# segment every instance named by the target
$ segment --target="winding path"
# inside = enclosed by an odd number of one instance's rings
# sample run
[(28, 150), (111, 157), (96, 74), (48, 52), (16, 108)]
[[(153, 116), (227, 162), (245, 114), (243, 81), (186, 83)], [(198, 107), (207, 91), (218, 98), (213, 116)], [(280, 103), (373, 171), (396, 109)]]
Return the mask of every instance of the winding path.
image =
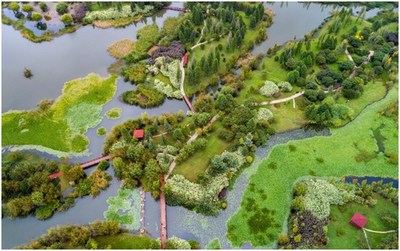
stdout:
[(303, 95), (304, 93), (304, 91), (300, 92), (288, 97), (276, 100), (271, 101), (261, 102), (254, 103), (252, 104), (256, 106), (271, 105), (281, 103), (283, 103), (294, 99)]

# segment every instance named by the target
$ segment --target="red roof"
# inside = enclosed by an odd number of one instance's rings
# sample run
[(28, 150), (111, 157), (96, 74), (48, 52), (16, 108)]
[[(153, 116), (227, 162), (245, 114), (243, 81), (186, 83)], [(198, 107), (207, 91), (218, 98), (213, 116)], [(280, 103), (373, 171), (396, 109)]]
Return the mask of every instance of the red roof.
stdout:
[(53, 179), (61, 177), (63, 174), (62, 172), (56, 172), (58, 173), (54, 173), (48, 176), (50, 179)]
[(183, 65), (185, 66), (188, 62), (188, 53), (185, 53), (183, 57), (182, 56)]
[(367, 221), (368, 221), (366, 217), (357, 212), (355, 212), (355, 213), (351, 219), (349, 223), (353, 225), (354, 227), (359, 228), (359, 229), (364, 227), (367, 223)]
[(138, 138), (136, 139), (140, 139), (144, 137), (144, 130), (142, 129), (137, 129), (139, 130), (134, 130), (133, 133), (133, 137)]

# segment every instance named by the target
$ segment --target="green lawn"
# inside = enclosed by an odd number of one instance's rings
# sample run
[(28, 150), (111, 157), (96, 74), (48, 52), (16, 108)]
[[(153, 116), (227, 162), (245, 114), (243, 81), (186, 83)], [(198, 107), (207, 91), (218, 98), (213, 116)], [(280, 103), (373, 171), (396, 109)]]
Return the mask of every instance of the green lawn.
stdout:
[[(362, 230), (358, 230), (348, 223), (348, 222), (356, 211), (367, 217), (368, 221), (365, 227), (372, 230), (381, 231), (394, 230), (389, 227), (381, 220), (381, 216), (391, 216), (398, 219), (398, 207), (388, 200), (374, 193), (374, 199), (377, 199), (377, 203), (375, 207), (370, 207), (355, 203), (354, 202), (346, 204), (342, 206), (331, 206), (331, 220), (328, 226), (328, 237), (329, 241), (326, 248), (331, 249), (364, 249), (365, 247), (359, 245), (358, 240), (362, 240), (365, 244), (365, 238)], [(388, 234), (376, 234), (367, 232), (367, 234), (371, 247), (375, 249), (380, 240), (388, 236)]]
[(49, 108), (25, 111), (11, 111), (2, 115), (2, 145), (28, 145), (42, 147), (42, 151), (45, 147), (49, 153), (51, 151), (72, 152), (83, 152), (87, 147), (89, 142), (85, 135), (87, 129), (97, 126), (102, 120), (101, 113), (103, 105), (109, 101), (114, 96), (116, 89), (117, 75), (112, 75), (105, 79), (95, 74), (89, 74), (87, 77), (73, 80), (69, 82), (65, 83), (62, 93)]
[(142, 236), (137, 236), (130, 234), (125, 233), (127, 234), (120, 234), (113, 236), (101, 236), (93, 238), (98, 242), (99, 245), (99, 249), (149, 249), (153, 247), (159, 246), (158, 242), (154, 239), (148, 237)]
[[(331, 130), (332, 135), (328, 137), (321, 136), (292, 142), (274, 147), (267, 158), (260, 165), (257, 171), (250, 179), (250, 184), (245, 190), (240, 209), (230, 219), (228, 223), (228, 237), (234, 247), (239, 247), (245, 242), (249, 242), (254, 246), (265, 246), (270, 247), (282, 230), (290, 208), (292, 186), (298, 178), (306, 176), (329, 177), (340, 177), (346, 175), (365, 175), (398, 177), (398, 166), (387, 162), (383, 153), (376, 154), (367, 162), (357, 162), (356, 157), (362, 157), (365, 152), (370, 153), (378, 152), (378, 147), (370, 129), (376, 129), (383, 123), (389, 132), (397, 132), (397, 125), (394, 120), (380, 115), (378, 113), (398, 99), (398, 88), (396, 87), (389, 92), (386, 98), (367, 107), (355, 120), (340, 128)], [(261, 217), (254, 214), (255, 210), (269, 216), (261, 219), (265, 221), (265, 229), (258, 230), (257, 234), (251, 231), (250, 226), (252, 219)], [(388, 137), (383, 141), (384, 145), (394, 145), (398, 147), (397, 137)]]
[(296, 99), (296, 108), (293, 107), (293, 101), (288, 102), (284, 103), (274, 106), (264, 106), (271, 110), (274, 116), (274, 122), (270, 126), (277, 132), (284, 132), (300, 128), (306, 123), (306, 119), (302, 110), (300, 110), (299, 105), (300, 99)]
[(225, 142), (217, 137), (214, 128), (214, 131), (207, 139), (208, 142), (206, 148), (202, 151), (198, 151), (192, 156), (179, 165), (177, 165), (172, 174), (180, 174), (184, 176), (189, 180), (196, 183), (198, 182), (198, 175), (204, 173), (208, 166), (209, 159), (214, 156), (220, 154), (229, 147), (229, 144)]

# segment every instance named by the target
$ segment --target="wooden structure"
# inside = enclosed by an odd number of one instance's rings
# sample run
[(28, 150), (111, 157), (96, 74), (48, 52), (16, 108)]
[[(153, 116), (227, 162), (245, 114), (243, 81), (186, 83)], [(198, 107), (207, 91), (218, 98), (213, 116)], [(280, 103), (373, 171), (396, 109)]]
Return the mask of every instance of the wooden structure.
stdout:
[(186, 95), (184, 96), (183, 97), (184, 101), (185, 101), (189, 108), (194, 114), (195, 110), (188, 97)]
[(366, 217), (357, 212), (355, 212), (355, 213), (351, 219), (349, 223), (355, 227), (355, 228), (360, 229), (365, 228), (363, 227), (367, 224), (367, 220), (368, 221)]
[[(107, 155), (107, 156), (98, 157), (98, 158), (88, 161), (85, 162), (80, 164), (80, 167), (84, 169), (85, 169), (94, 165), (95, 165), (104, 160), (109, 160), (113, 158), (115, 156), (111, 155)], [(48, 176), (51, 179), (53, 179), (61, 177), (64, 174), (61, 171), (60, 172), (54, 173)]]
[(186, 66), (188, 62), (188, 55), (189, 57), (188, 53), (185, 53), (183, 57), (182, 56), (182, 60), (183, 66)]
[(133, 137), (138, 138), (136, 139), (140, 139), (144, 138), (144, 130), (142, 129), (136, 129), (138, 130), (134, 130), (133, 133)]
[[(166, 211), (166, 206), (165, 195), (161, 190), (159, 202), (160, 204), (160, 228), (161, 249), (166, 249), (167, 231), (167, 220), (166, 216), (167, 212)], [(161, 178), (161, 188), (163, 188), (165, 184), (165, 178), (164, 174)]]

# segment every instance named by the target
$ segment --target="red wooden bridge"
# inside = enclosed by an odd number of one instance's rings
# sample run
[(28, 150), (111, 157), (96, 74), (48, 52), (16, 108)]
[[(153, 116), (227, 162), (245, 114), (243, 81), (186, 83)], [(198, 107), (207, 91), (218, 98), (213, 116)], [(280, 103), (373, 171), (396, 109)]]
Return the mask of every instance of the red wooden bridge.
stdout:
[[(166, 248), (167, 232), (167, 226), (166, 209), (166, 205), (165, 196), (164, 192), (161, 191), (160, 196), (160, 201), (159, 199), (160, 207), (160, 224), (161, 230), (160, 228), (161, 245), (161, 249), (165, 249)], [(165, 184), (165, 175), (163, 175), (161, 179), (161, 188), (163, 188)]]
[(185, 94), (183, 97), (183, 98), (186, 103), (190, 109), (194, 114), (195, 110), (189, 99)]
[[(80, 164), (81, 168), (85, 169), (94, 165), (95, 165), (104, 160), (109, 160), (113, 158), (115, 156), (111, 155), (107, 155), (107, 156), (98, 157), (98, 158), (88, 161), (85, 162)], [(61, 171), (50, 175), (49, 176), (50, 179), (54, 179), (62, 176), (64, 174)]]
[(162, 8), (168, 10), (172, 10), (181, 12), (185, 12), (184, 13), (188, 11), (186, 8), (174, 7), (167, 6), (163, 6)]

